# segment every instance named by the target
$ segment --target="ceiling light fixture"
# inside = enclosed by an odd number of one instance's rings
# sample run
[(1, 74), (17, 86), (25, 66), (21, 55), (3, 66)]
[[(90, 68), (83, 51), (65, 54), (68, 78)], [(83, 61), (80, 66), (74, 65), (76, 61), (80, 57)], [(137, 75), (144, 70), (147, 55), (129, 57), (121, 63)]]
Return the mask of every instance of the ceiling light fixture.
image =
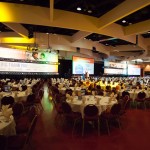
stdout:
[(89, 10), (86, 12), (91, 13), (92, 13), (92, 10)]
[(82, 10), (81, 7), (77, 7), (77, 10), (80, 11)]
[(122, 20), (122, 23), (126, 23), (126, 20)]

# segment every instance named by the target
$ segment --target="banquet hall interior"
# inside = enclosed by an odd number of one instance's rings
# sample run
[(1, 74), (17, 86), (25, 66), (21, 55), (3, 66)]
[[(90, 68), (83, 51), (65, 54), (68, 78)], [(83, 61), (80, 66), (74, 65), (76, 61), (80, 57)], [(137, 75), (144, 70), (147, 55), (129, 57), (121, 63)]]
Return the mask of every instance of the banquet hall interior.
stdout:
[(90, 150), (105, 150), (109, 149), (114, 150), (133, 150), (150, 149), (149, 138), (150, 140), (150, 132), (149, 128), (150, 120), (150, 20), (150, 0), (106, 0), (104, 1), (96, 0), (0, 0), (0, 150), (18, 150), (22, 149), (31, 150), (51, 149), (60, 150), (79, 150), (83, 149)]

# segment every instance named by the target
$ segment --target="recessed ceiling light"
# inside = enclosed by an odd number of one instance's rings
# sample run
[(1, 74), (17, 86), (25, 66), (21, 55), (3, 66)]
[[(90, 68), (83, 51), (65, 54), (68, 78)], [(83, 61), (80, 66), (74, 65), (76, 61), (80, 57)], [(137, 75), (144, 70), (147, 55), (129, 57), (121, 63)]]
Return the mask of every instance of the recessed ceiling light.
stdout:
[(149, 34), (150, 34), (150, 31), (146, 32)]
[(91, 13), (92, 13), (92, 10), (89, 10), (86, 12)]
[(77, 10), (80, 11), (82, 10), (81, 7), (77, 7)]
[(126, 20), (122, 20), (122, 23), (126, 23)]

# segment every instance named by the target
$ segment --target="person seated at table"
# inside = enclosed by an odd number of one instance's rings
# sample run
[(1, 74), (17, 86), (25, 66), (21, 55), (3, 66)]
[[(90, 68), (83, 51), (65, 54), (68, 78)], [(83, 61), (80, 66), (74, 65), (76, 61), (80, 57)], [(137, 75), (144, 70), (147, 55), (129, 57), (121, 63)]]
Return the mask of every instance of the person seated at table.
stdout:
[(65, 93), (70, 95), (71, 96), (73, 92), (72, 89), (66, 89)]
[(27, 90), (27, 86), (26, 85), (22, 85), (22, 87), (21, 85), (22, 91), (26, 91)]
[(101, 88), (100, 85), (96, 85), (96, 88), (95, 89), (98, 96), (101, 92)]
[(93, 95), (97, 95), (96, 89), (94, 88), (91, 89), (91, 94)]
[(88, 93), (90, 94), (93, 88), (94, 88), (92, 84), (90, 84), (88, 88)]

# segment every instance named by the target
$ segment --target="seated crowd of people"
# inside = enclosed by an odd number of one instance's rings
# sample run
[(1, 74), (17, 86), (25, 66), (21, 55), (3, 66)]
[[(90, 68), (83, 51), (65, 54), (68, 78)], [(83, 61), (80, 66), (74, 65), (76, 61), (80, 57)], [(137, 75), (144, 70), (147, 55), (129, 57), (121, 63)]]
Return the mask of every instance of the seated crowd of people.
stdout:
[[(44, 87), (45, 82), (44, 80), (26, 79), (18, 81), (13, 80), (9, 80), (5, 79), (6, 80), (1, 80), (0, 85), (2, 94), (4, 92), (8, 93), (7, 92), (3, 87), (8, 86), (8, 84), (11, 88), (9, 92), (11, 91), (12, 92), (17, 90), (18, 91), (23, 91), (27, 90), (27, 86), (28, 84), (32, 84), (30, 87), (32, 91), (31, 92), (29, 95), (28, 94), (25, 101), (16, 101), (15, 97), (8, 95), (4, 96), (0, 98), (1, 106), (2, 109), (4, 105), (5, 106), (8, 106), (8, 108), (12, 108), (12, 113), (15, 123), (15, 125), (16, 135), (6, 136), (0, 136), (0, 148), (7, 149), (22, 149), (29, 144), (29, 141), (31, 137), (37, 121), (38, 116), (43, 109), (43, 107), (41, 103), (42, 97), (43, 99), (44, 89), (43, 85)], [(13, 85), (21, 85), (22, 89), (20, 90), (18, 86), (14, 86), (17, 88), (12, 89)]]
[[(57, 116), (64, 114), (68, 116), (74, 117), (76, 118), (74, 113), (78, 113), (77, 112), (73, 112), (72, 107), (72, 105), (67, 104), (66, 105), (67, 101), (68, 94), (73, 97), (73, 96), (90, 95), (97, 95), (111, 97), (112, 95), (116, 95), (117, 103), (112, 106), (111, 109), (109, 106), (104, 112), (103, 111), (99, 117), (104, 119), (106, 122), (106, 124), (108, 124), (108, 120), (112, 117), (110, 116), (117, 117), (117, 121), (118, 119), (118, 114), (114, 114), (119, 111), (119, 116), (125, 114), (126, 110), (127, 109), (131, 108), (131, 104), (132, 105), (136, 108), (138, 108), (138, 106), (142, 106), (145, 108), (149, 108), (150, 96), (150, 79), (149, 77), (143, 78), (145, 77), (104, 77), (96, 78), (92, 77), (94, 78), (88, 78), (84, 80), (80, 79), (81, 78), (61, 79), (63, 78), (58, 79), (54, 78), (48, 81), (48, 85), (50, 90), (49, 93), (50, 96), (57, 112)], [(137, 96), (136, 97), (136, 98), (131, 97), (132, 94)], [(63, 108), (64, 106), (64, 102), (67, 107)], [(109, 132), (109, 126), (108, 128), (108, 134)], [(65, 110), (69, 110), (68, 112)], [(120, 123), (119, 121), (119, 125), (120, 127)], [(84, 118), (81, 119), (84, 120)], [(83, 133), (84, 135), (84, 130)]]

